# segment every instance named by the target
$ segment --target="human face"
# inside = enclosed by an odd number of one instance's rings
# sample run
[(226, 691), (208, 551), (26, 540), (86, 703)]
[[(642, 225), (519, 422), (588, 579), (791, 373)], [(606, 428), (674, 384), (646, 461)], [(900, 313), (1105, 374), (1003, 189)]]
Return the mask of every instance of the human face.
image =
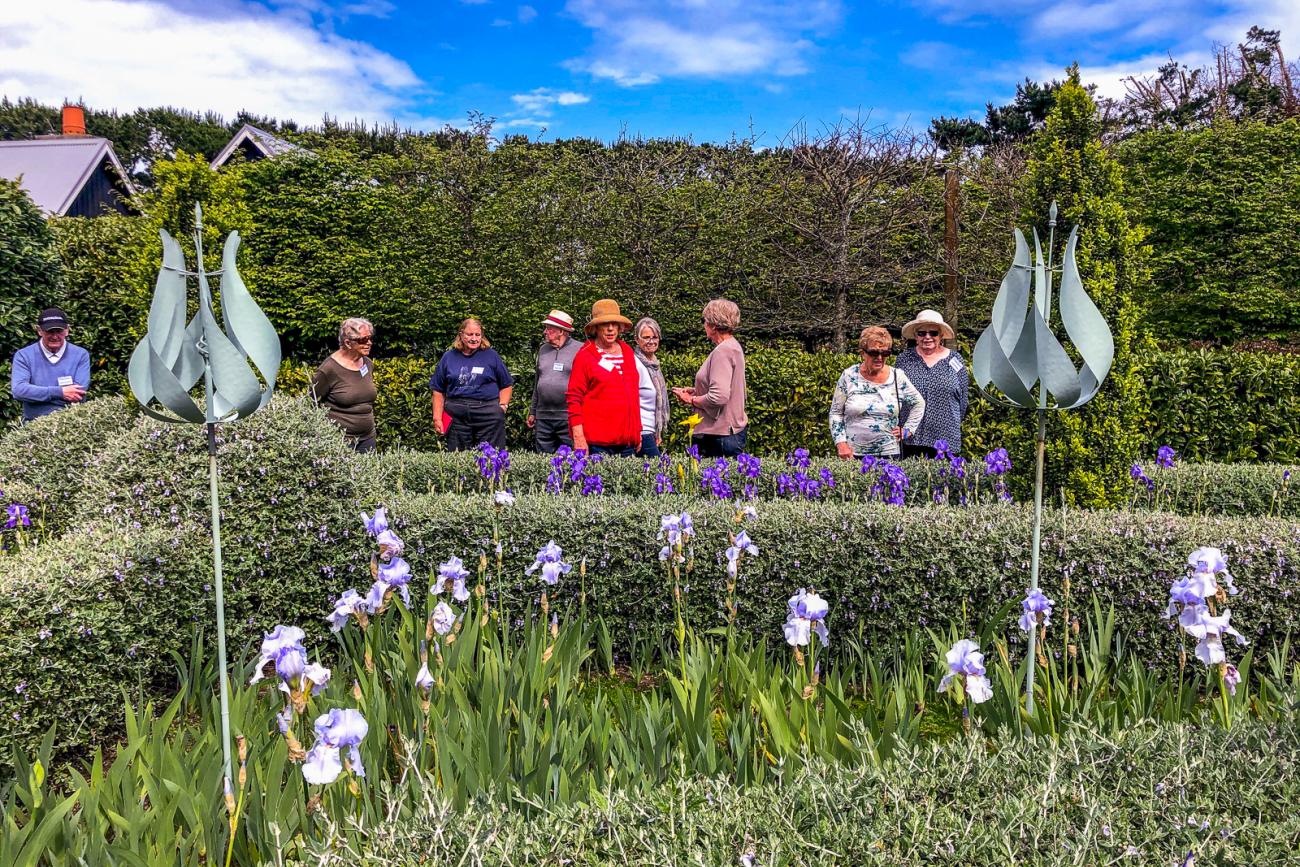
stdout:
[(654, 329), (648, 326), (643, 326), (636, 338), (638, 346), (646, 356), (653, 358), (659, 347), (660, 343), (660, 337), (655, 333)]
[(887, 358), (891, 354), (889, 348), (879, 343), (872, 343), (862, 355), (864, 368), (867, 374), (879, 373), (885, 366)]
[(596, 326), (595, 333), (598, 344), (605, 348), (611, 348), (617, 341), (621, 331), (621, 326), (616, 322), (604, 323)]
[(466, 354), (471, 354), (481, 346), (483, 338), (482, 329), (480, 325), (474, 321), (465, 326), (460, 335), (462, 344), (467, 351)]
[(560, 348), (564, 343), (568, 336), (567, 332), (559, 327), (547, 325), (543, 330), (544, 341), (555, 348)]
[(53, 328), (49, 330), (45, 330), (38, 327), (37, 331), (41, 342), (48, 351), (52, 353), (56, 353), (64, 346), (67, 337), (68, 329), (62, 328)]
[(940, 346), (941, 338), (941, 333), (939, 328), (927, 325), (919, 328), (915, 331), (915, 335), (918, 348), (924, 353), (932, 352)]
[(371, 351), (373, 344), (373, 333), (371, 330), (362, 328), (356, 337), (350, 338), (347, 342), (349, 349), (359, 356), (368, 357)]

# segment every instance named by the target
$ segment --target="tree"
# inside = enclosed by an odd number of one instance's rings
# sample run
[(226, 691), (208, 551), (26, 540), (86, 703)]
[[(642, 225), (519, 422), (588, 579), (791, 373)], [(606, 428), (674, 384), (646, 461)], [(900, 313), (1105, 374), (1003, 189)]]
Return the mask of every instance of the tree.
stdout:
[(33, 339), (32, 327), (41, 309), (61, 302), (60, 293), (62, 270), (52, 234), (42, 213), (16, 182), (0, 178), (0, 361), (8, 361), (15, 351)]
[(801, 312), (799, 319), (830, 339), (834, 351), (847, 352), (850, 335), (866, 310), (874, 320), (889, 305), (887, 299), (897, 294), (897, 288), (914, 280), (914, 260), (900, 254), (914, 234), (928, 232), (931, 211), (942, 203), (928, 200), (922, 183), (936, 173), (934, 146), (909, 133), (869, 127), (862, 119), (841, 122), (814, 137), (801, 126), (787, 140), (779, 154), (782, 164), (778, 179), (780, 201), (776, 212), (789, 230), (781, 245), (788, 285), (787, 302)]
[(1042, 128), (1046, 118), (1055, 105), (1056, 94), (1061, 84), (1057, 80), (1043, 85), (1026, 77), (1024, 82), (1017, 85), (1015, 98), (1009, 103), (996, 108), (992, 103), (986, 103), (986, 116), (983, 123), (965, 118), (940, 117), (932, 120), (929, 132), (930, 138), (943, 150), (978, 147), (994, 144), (1005, 144), (1023, 140)]

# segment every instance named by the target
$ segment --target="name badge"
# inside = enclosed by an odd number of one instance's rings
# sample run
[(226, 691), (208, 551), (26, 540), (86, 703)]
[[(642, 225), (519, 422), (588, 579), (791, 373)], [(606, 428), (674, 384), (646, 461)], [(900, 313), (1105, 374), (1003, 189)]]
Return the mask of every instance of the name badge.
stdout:
[(368, 365), (363, 364), (359, 370), (360, 376), (365, 377), (370, 371)]
[(74, 380), (72, 376), (65, 376), (67, 375), (58, 377), (58, 387), (66, 387), (74, 384)]
[(563, 362), (555, 362), (553, 365), (553, 371), (564, 371), (564, 366)]
[(471, 368), (471, 373), (475, 375), (479, 375), (484, 373), (485, 368), (480, 366), (476, 366)]
[(948, 363), (952, 370), (959, 373), (962, 371), (963, 367), (962, 363), (955, 357), (950, 357)]

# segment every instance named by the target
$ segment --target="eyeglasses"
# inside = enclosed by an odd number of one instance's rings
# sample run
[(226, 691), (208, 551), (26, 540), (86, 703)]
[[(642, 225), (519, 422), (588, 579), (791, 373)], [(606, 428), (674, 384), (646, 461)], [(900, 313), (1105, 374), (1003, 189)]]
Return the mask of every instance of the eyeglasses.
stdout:
[(862, 354), (875, 358), (887, 358), (893, 353), (888, 350), (879, 350), (871, 349), (866, 351)]
[(918, 330), (914, 333), (919, 337), (936, 337), (942, 333), (938, 330)]
[(50, 328), (42, 329), (45, 334), (55, 336), (60, 336), (66, 333), (67, 329), (62, 327), (54, 327)]
[(370, 345), (374, 342), (372, 337), (360, 337), (358, 338), (354, 338), (350, 340), (351, 343), (359, 345)]
[(660, 342), (660, 338), (657, 336), (650, 335), (652, 336), (642, 336), (639, 338), (642, 342), (651, 343), (656, 343)]

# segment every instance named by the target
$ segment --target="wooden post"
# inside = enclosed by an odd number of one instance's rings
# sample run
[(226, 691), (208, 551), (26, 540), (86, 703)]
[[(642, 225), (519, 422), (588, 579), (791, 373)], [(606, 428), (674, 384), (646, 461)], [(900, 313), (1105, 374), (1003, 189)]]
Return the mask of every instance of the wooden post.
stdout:
[(959, 298), (957, 269), (958, 243), (957, 209), (958, 203), (958, 171), (954, 167), (945, 170), (945, 191), (944, 196), (945, 212), (944, 255), (945, 267), (944, 292), (945, 305), (944, 316), (949, 325), (957, 329)]

